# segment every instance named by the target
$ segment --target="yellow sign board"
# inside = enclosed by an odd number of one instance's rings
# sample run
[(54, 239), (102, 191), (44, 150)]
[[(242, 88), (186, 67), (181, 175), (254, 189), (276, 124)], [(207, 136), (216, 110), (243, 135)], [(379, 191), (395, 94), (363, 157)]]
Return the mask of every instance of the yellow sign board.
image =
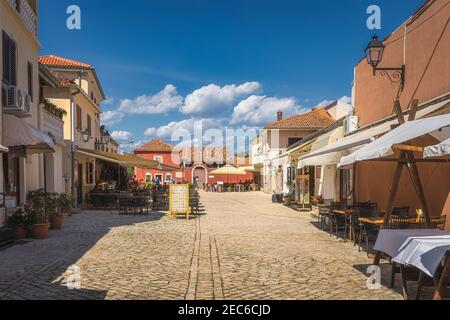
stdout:
[(185, 184), (178, 184), (174, 185), (170, 185), (169, 200), (169, 215), (171, 219), (174, 215), (176, 216), (180, 214), (185, 214), (187, 219), (189, 219), (189, 211), (190, 207), (189, 200), (189, 185)]

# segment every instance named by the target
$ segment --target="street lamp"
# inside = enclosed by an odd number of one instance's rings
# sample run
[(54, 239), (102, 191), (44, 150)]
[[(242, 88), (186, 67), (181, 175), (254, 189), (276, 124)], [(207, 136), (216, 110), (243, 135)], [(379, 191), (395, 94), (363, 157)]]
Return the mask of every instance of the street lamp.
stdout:
[(377, 71), (380, 71), (382, 76), (387, 75), (392, 83), (396, 83), (400, 82), (400, 91), (402, 91), (404, 86), (405, 78), (405, 64), (398, 68), (379, 68), (378, 66), (382, 61), (384, 53), (385, 47), (382, 41), (378, 40), (378, 36), (373, 36), (371, 41), (365, 51), (368, 64), (372, 65), (373, 71), (373, 75), (375, 76)]
[(85, 129), (85, 130), (81, 132), (82, 138), (82, 139), (85, 143), (89, 142), (90, 138), (90, 134), (88, 130), (89, 129)]

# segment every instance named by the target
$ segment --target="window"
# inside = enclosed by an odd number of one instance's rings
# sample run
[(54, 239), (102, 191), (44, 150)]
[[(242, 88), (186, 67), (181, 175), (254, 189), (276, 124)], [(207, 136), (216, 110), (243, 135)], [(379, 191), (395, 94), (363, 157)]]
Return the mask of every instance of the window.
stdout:
[(150, 183), (148, 182), (152, 182), (152, 174), (150, 173), (146, 173), (145, 176), (145, 182)]
[(159, 180), (161, 182), (159, 183), (164, 183), (163, 179), (163, 175), (161, 174), (155, 174), (155, 180)]
[(298, 138), (298, 137), (296, 138), (288, 138), (288, 147), (289, 147), (303, 140), (303, 138)]
[(94, 99), (93, 93), (91, 90), (91, 94), (90, 97), (93, 102)]
[(94, 184), (94, 164), (92, 162), (88, 162), (86, 166), (86, 183), (89, 184)]
[(91, 116), (89, 115), (87, 115), (87, 130), (90, 136), (92, 136), (92, 123)]
[(16, 49), (16, 45), (14, 41), (4, 32), (3, 33), (2, 41), (3, 45), (3, 82), (9, 85), (17, 85), (17, 70)]
[(172, 180), (172, 175), (170, 174), (166, 174), (165, 180), (167, 181), (165, 182), (171, 182)]
[(76, 107), (76, 129), (81, 131), (82, 129), (82, 110), (80, 106), (78, 104)]
[(32, 102), (33, 100), (33, 64), (29, 62), (28, 63), (28, 94), (30, 95), (31, 99)]
[(321, 179), (322, 169), (322, 167), (321, 166), (317, 166), (316, 169), (316, 179)]
[(162, 163), (163, 163), (163, 157), (161, 156), (154, 156), (154, 160), (159, 162)]

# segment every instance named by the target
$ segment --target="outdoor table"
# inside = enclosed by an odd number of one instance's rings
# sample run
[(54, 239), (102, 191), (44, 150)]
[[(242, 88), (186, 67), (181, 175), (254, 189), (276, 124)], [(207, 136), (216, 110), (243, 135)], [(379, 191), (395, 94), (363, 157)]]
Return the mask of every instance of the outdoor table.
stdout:
[(384, 217), (360, 217), (358, 220), (363, 223), (365, 223), (375, 225), (380, 227), (383, 226), (384, 222)]
[(333, 210), (333, 213), (341, 215), (343, 215), (347, 218), (348, 216), (350, 220), (349, 227), (349, 240), (353, 241), (353, 230), (354, 216), (360, 213), (359, 212), (358, 210), (349, 209), (347, 210)]
[[(435, 279), (435, 284), (437, 282), (435, 298), (441, 297), (441, 293), (448, 284), (442, 279), (449, 276), (446, 273), (450, 272), (450, 259), (448, 259), (450, 252), (450, 232), (437, 229), (401, 229), (391, 230), (385, 229), (380, 231), (379, 235), (374, 247), (374, 250), (384, 253), (390, 256), (393, 262), (400, 264), (402, 266), (412, 266), (429, 276)], [(445, 259), (444, 271), (440, 274), (438, 274), (441, 264)]]

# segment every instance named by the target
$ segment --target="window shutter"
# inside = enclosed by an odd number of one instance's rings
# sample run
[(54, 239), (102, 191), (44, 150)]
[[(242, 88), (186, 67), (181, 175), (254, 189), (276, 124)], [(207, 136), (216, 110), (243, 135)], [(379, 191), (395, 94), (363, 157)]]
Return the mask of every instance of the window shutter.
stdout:
[(9, 76), (9, 45), (7, 36), (4, 31), (2, 34), (2, 43), (3, 53), (2, 51), (3, 57), (3, 81), (8, 82)]
[(92, 130), (92, 126), (91, 119), (90, 115), (87, 115), (87, 128), (90, 136), (91, 134), (92, 136), (91, 128)]
[(30, 95), (31, 99), (32, 102), (33, 100), (33, 67), (32, 63), (28, 62), (28, 94)]
[(17, 71), (16, 64), (16, 45), (8, 35), (4, 32), (2, 33), (3, 55), (3, 81), (10, 85), (16, 85), (16, 75)]
[(76, 127), (78, 130), (82, 130), (82, 115), (81, 108), (78, 104), (76, 107)]
[(10, 82), (12, 85), (16, 85), (17, 83), (17, 77), (16, 58), (16, 45), (10, 38), (9, 40), (9, 44), (10, 52), (9, 50), (10, 55), (9, 60), (10, 72)]

